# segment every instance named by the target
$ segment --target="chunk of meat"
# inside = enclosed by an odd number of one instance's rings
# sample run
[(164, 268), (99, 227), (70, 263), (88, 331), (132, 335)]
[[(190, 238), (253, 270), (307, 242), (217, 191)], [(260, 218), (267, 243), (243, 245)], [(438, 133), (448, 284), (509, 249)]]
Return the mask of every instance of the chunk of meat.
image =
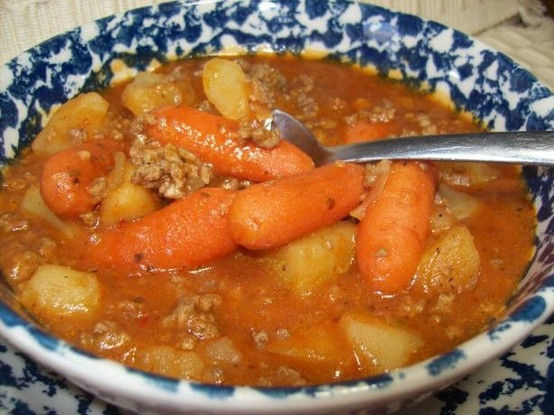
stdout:
[(209, 184), (212, 177), (212, 171), (210, 166), (201, 162), (194, 154), (181, 147), (177, 147), (171, 144), (162, 145), (156, 141), (143, 142), (137, 138), (130, 149), (130, 159), (135, 168), (135, 172), (132, 179), (133, 183), (151, 189), (155, 189), (163, 196), (168, 199), (179, 199)]
[(222, 300), (220, 296), (215, 294), (207, 294), (203, 295), (183, 295), (174, 309), (171, 314), (164, 318), (162, 322), (162, 326), (182, 330), (186, 330), (200, 340), (207, 339), (212, 339), (219, 336), (220, 330), (217, 324), (215, 316), (213, 313), (214, 308), (220, 305)]

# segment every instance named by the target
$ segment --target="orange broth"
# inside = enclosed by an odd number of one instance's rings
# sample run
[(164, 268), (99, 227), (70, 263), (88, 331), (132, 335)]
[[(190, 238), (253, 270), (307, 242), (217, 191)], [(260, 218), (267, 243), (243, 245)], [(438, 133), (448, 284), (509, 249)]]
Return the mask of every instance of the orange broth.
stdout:
[[(475, 288), (459, 293), (421, 290), (415, 274), (413, 285), (392, 296), (370, 291), (360, 276), (354, 258), (348, 269), (299, 294), (280, 277), (280, 264), (264, 253), (240, 249), (224, 258), (193, 269), (146, 270), (123, 273), (115, 269), (84, 269), (80, 247), (101, 223), (87, 224), (80, 218), (62, 219), (81, 230), (74, 239), (67, 238), (49, 223), (20, 209), (21, 199), (29, 187), (38, 183), (46, 157), (27, 149), (16, 162), (5, 170), (0, 197), (0, 266), (5, 278), (19, 296), (24, 292), (37, 267), (44, 263), (63, 265), (80, 271), (92, 271), (99, 284), (100, 306), (93, 316), (77, 317), (43, 312), (31, 302), (24, 303), (44, 326), (69, 342), (95, 354), (163, 375), (220, 384), (273, 386), (315, 384), (348, 380), (393, 370), (376, 360), (371, 365), (361, 356), (341, 327), (341, 317), (346, 313), (358, 313), (407, 330), (420, 340), (402, 365), (408, 365), (448, 350), (483, 330), (504, 312), (505, 306), (525, 270), (531, 254), (535, 215), (517, 166), (493, 165), (494, 178), (479, 184), (453, 184), (446, 164), (437, 164), (440, 180), (478, 202), (477, 210), (458, 222), (470, 231), (480, 258), (480, 270)], [(374, 118), (389, 118), (389, 136), (480, 131), (478, 125), (429, 96), (348, 66), (322, 61), (267, 57), (240, 57), (246, 72), (254, 65), (269, 65), (286, 79), (286, 93), (278, 93), (274, 105), (301, 117), (324, 143), (331, 145), (343, 143), (346, 126), (345, 117), (360, 111), (372, 111)], [(120, 84), (100, 93), (110, 104), (107, 132), (115, 129), (119, 138), (129, 143), (133, 138), (131, 127), (134, 116), (121, 103), (121, 94), (127, 84)], [(206, 59), (191, 59), (164, 65), (158, 73), (169, 74), (178, 70), (189, 75), (196, 95), (194, 105), (199, 106), (205, 101), (200, 74)], [(167, 320), (179, 306), (180, 302), (189, 304), (189, 313)], [(462, 179), (470, 174), (463, 164), (458, 166)], [(429, 235), (429, 245), (439, 237), (440, 231)]]

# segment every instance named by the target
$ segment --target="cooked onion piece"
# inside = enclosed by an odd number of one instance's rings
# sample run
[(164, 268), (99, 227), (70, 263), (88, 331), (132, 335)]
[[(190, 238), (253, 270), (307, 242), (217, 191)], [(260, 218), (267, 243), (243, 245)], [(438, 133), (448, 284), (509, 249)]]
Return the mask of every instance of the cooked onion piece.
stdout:
[(476, 185), (485, 184), (494, 180), (500, 176), (500, 171), (495, 167), (485, 163), (463, 162), (452, 162), (450, 163), (437, 163), (441, 174), (441, 178), (451, 186), (462, 186), (467, 187)]
[(462, 220), (467, 218), (476, 213), (480, 203), (477, 199), (466, 193), (455, 189), (443, 183), (439, 184), (439, 194), (444, 199), (449, 210), (456, 218), (458, 220)]
[(54, 214), (48, 207), (41, 196), (39, 186), (37, 185), (33, 185), (28, 188), (22, 199), (20, 207), (22, 211), (29, 213), (46, 221), (59, 230), (68, 238), (72, 238), (76, 236), (78, 232), (78, 228), (72, 223), (64, 221)]

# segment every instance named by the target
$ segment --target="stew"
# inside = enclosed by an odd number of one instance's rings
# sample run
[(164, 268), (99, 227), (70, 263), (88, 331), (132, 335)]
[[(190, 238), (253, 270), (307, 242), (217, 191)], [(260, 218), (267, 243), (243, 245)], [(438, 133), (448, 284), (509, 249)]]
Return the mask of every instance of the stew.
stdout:
[(405, 85), (378, 77), (362, 69), (326, 61), (287, 57), (249, 56), (220, 58), (197, 58), (169, 63), (103, 91), (80, 94), (58, 108), (30, 146), (4, 171), (0, 195), (0, 269), (20, 300), (44, 326), (67, 341), (91, 352), (153, 373), (217, 384), (287, 386), (342, 381), (387, 372), (448, 350), (481, 331), (501, 316), (532, 255), (535, 213), (516, 165), (386, 161), (364, 165), (337, 163), (315, 168), (309, 157), (280, 137), (270, 124), (271, 110), (278, 107), (297, 116), (327, 145), (400, 136), (479, 131), (480, 125), (436, 96), (408, 89)]

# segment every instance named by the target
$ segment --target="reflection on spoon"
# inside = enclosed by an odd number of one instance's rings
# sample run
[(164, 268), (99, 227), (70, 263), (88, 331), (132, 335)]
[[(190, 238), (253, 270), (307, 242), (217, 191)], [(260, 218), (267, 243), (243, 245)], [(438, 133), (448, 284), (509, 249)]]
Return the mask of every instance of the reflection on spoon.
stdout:
[(384, 159), (400, 159), (450, 161), (494, 162), (548, 166), (554, 166), (554, 131), (537, 131), (493, 132), (396, 138), (338, 146), (323, 146), (306, 126), (293, 116), (277, 108), (273, 113), (273, 127), (279, 130), (282, 138), (294, 144), (313, 158), (315, 165), (317, 166), (340, 160), (351, 162), (366, 162)]

